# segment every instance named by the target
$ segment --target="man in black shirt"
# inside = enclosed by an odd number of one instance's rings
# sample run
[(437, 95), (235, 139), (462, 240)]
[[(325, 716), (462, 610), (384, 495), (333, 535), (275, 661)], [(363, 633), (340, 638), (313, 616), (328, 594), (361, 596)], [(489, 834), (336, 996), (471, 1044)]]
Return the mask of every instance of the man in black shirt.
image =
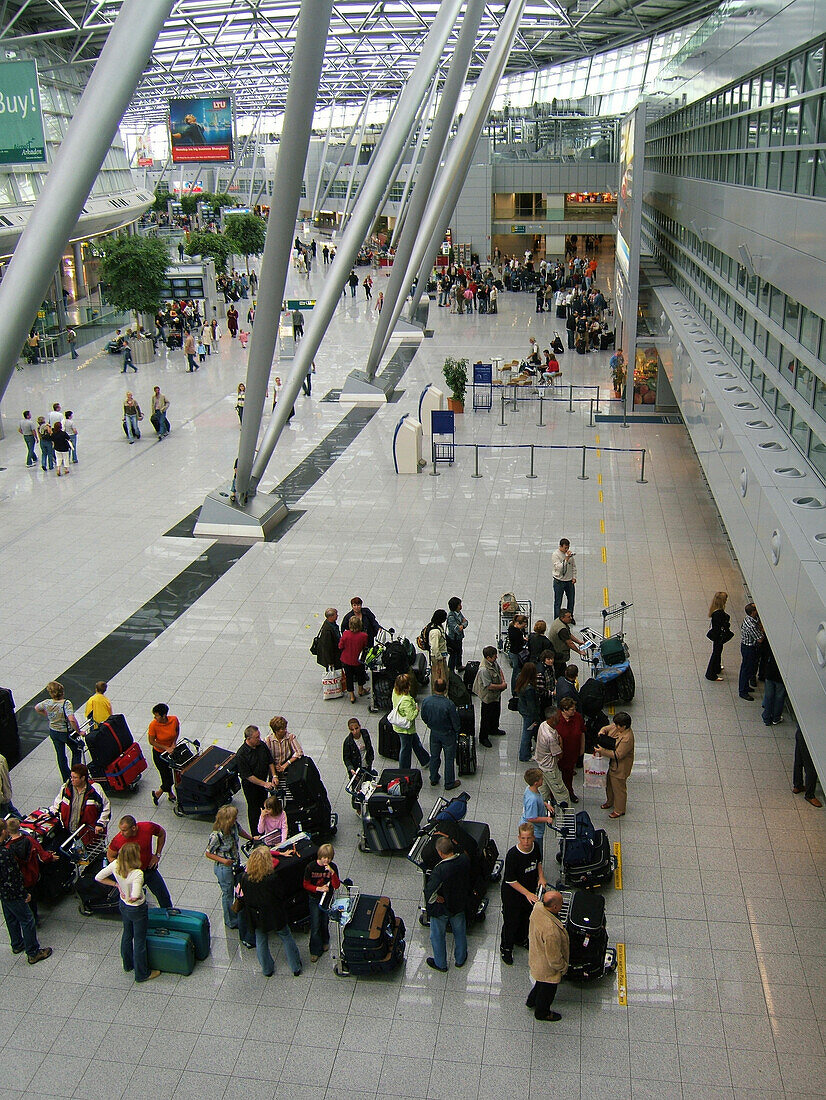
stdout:
[(277, 786), (274, 763), (269, 748), (261, 739), (260, 730), (255, 726), (248, 726), (244, 732), (244, 743), (236, 754), (238, 773), (242, 783), (242, 789), (247, 802), (250, 833), (254, 836), (258, 834), (258, 823), (265, 800)]
[(532, 907), (536, 903), (538, 887), (546, 885), (540, 851), (535, 844), (533, 824), (527, 823), (519, 826), (517, 844), (510, 849), (506, 855), (501, 889), (503, 920), (500, 944), (500, 956), (507, 965), (513, 965), (513, 948), (516, 944), (527, 947), (530, 916)]
[(425, 960), (428, 966), (441, 972), (447, 972), (446, 934), (448, 923), (453, 931), (455, 964), (457, 968), (463, 967), (467, 960), (466, 909), (470, 886), (470, 861), (464, 853), (456, 853), (452, 842), (448, 837), (438, 836), (435, 847), (441, 859), (429, 876), (426, 891), (427, 912), (430, 918), (430, 939), (433, 955)]

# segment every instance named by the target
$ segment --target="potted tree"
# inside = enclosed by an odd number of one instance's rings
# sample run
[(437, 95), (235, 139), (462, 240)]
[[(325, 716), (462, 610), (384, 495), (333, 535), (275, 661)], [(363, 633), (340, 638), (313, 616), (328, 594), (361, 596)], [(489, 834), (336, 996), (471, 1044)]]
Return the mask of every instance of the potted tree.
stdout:
[(457, 359), (446, 357), (443, 368), (443, 374), (451, 395), (448, 401), (448, 408), (455, 413), (464, 413), (464, 401), (468, 380), (468, 362), (467, 358)]
[(134, 313), (136, 338), (130, 340), (130, 347), (135, 364), (151, 362), (154, 354), (152, 342), (148, 339), (140, 339), (140, 314), (153, 315), (161, 303), (169, 257), (166, 245), (156, 238), (146, 238), (135, 235), (108, 238), (104, 245), (104, 257), (101, 263), (100, 272), (107, 301), (119, 311)]

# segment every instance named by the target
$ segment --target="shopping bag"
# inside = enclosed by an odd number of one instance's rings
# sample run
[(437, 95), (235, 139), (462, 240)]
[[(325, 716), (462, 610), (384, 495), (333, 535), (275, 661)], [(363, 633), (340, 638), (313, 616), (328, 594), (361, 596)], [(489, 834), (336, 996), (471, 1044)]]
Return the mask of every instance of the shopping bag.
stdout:
[(606, 784), (606, 777), (609, 765), (609, 761), (604, 757), (591, 754), (584, 755), (584, 787), (592, 789), (604, 789)]
[(345, 691), (345, 675), (343, 669), (328, 668), (324, 673), (322, 679), (322, 686), (323, 700), (336, 699), (341, 697)]

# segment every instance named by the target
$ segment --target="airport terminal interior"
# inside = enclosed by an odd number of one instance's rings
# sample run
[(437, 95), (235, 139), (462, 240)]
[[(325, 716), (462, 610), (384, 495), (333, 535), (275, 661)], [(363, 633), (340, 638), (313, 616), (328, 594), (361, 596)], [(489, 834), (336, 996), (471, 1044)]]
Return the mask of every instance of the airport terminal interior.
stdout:
[[(175, 905), (210, 915), (212, 951), (187, 977), (164, 973), (141, 989), (121, 967), (119, 919), (81, 915), (73, 895), (42, 911), (38, 937), (54, 954), (33, 967), (0, 936), (2, 1094), (9, 1097), (170, 1098), (485, 1100), (503, 1095), (732, 1100), (824, 1095), (826, 1081), (826, 814), (791, 789), (796, 725), (824, 764), (823, 699), (814, 636), (823, 610), (822, 545), (790, 533), (774, 545), (783, 569), (793, 554), (801, 576), (793, 591), (760, 563), (758, 538), (737, 518), (760, 479), (748, 457), (749, 429), (731, 428), (725, 388), (734, 379), (755, 417), (822, 497), (817, 451), (826, 331), (822, 315), (822, 144), (811, 134), (814, 167), (801, 198), (807, 149), (799, 125), (791, 187), (772, 179), (768, 137), (762, 187), (744, 178), (749, 154), (731, 169), (667, 164), (695, 125), (684, 107), (660, 115), (646, 151), (646, 192), (642, 231), (651, 327), (638, 330), (656, 346), (674, 406), (648, 418), (615, 396), (608, 349), (576, 354), (555, 311), (536, 313), (534, 294), (501, 291), (497, 313), (459, 315), (429, 300), (426, 323), (396, 332), (381, 365), (388, 401), (379, 405), (341, 404), (338, 394), (366, 361), (391, 268), (375, 268), (372, 302), (360, 287), (341, 295), (317, 353), (309, 396), (301, 392), (258, 490), (282, 496), (290, 512), (265, 542), (195, 539), (193, 525), (206, 495), (230, 481), (240, 439), (235, 397), (251, 352), (226, 333), (194, 373), (181, 349), (166, 349), (125, 376), (104, 332), (78, 349), (14, 370), (2, 398), (0, 681), (12, 691), (28, 743), (48, 681), (107, 682), (115, 712), (124, 714), (150, 765), (135, 791), (111, 795), (113, 826), (124, 812), (162, 825), (168, 834), (160, 867)], [(465, 660), (498, 641), (503, 593), (531, 604), (531, 619), (553, 620), (551, 554), (563, 536), (577, 553), (576, 622), (602, 633), (602, 609), (628, 602), (624, 630), (637, 690), (629, 705), (637, 749), (625, 816), (613, 821), (577, 772), (579, 801), (621, 857), (620, 872), (603, 885), (609, 941), (620, 946), (621, 967), (598, 981), (561, 983), (554, 1004), (559, 1022), (536, 1021), (524, 1002), (532, 984), (521, 946), (510, 967), (500, 958), (500, 885), (491, 883), (486, 919), (470, 929), (468, 965), (442, 974), (428, 967), (429, 930), (418, 922), (424, 877), (404, 853), (363, 852), (341, 755), (349, 718), (358, 717), (377, 744), (379, 718), (362, 699), (322, 699), (322, 670), (309, 650), (330, 605), (343, 615), (357, 594), (384, 625), (413, 640), (435, 610), (459, 595), (466, 617)], [(223, 923), (220, 889), (204, 852), (211, 824), (152, 803), (155, 774), (145, 734), (157, 702), (167, 702), (186, 738), (237, 750), (246, 727), (282, 714), (319, 769), (338, 820), (334, 861), (363, 894), (387, 895), (407, 927), (405, 963), (393, 973), (359, 978), (334, 973), (340, 943), (333, 927), (330, 953), (311, 964), (306, 930), (296, 931), (304, 972), (294, 978), (275, 936), (271, 978)], [(486, 363), (524, 359), (532, 337), (547, 348), (558, 329), (565, 344), (559, 379), (539, 396), (532, 385), (474, 411), (471, 390), (457, 422), (453, 463), (426, 464), (416, 476), (394, 472), (393, 437), (401, 416), (417, 417), (424, 387), (440, 385), (446, 356)], [(714, 33), (727, 33), (742, 5), (689, 4), (717, 67), (695, 99), (786, 64), (784, 90), (811, 103), (823, 90), (824, 17), (817, 3), (768, 4), (752, 50), (732, 33), (718, 52)], [(487, 823), (502, 857), (516, 841), (527, 767), (518, 760), (521, 716), (502, 706), (503, 736), (478, 749), (478, 771), (461, 779), (470, 819)], [(780, 722), (763, 723), (760, 682), (751, 702), (738, 696), (740, 621), (748, 600), (756, 600), (790, 694)], [(67, 478), (26, 465), (26, 448), (16, 429), (22, 409), (45, 415), (55, 402), (75, 413), (79, 458)], [(53, 803), (61, 782), (44, 722), (42, 739), (11, 772), (14, 804), (25, 812)], [(728, 591), (733, 632), (719, 682), (706, 680), (710, 598)], [(308, 276), (289, 266), (285, 297), (319, 301), (336, 270), (317, 262)], [(596, 285), (615, 303), (618, 290), (612, 236), (607, 231), (597, 255)], [(171, 434), (160, 442), (148, 422), (154, 386), (168, 398)], [(142, 438), (130, 446), (121, 425), (127, 389), (143, 407)], [(818, 54), (819, 74), (790, 88), (794, 57)], [(262, 428), (270, 422), (273, 379), (290, 377), (291, 359), (274, 359)], [(784, 354), (771, 340), (809, 374), (809, 389), (783, 377)], [(295, 232), (320, 248), (331, 235), (299, 222)], [(556, 882), (555, 839), (545, 836), (546, 875)], [(440, 793), (425, 777), (420, 801), (426, 815)], [(736, 263), (741, 242), (748, 256), (742, 288)], [(782, 485), (764, 498), (782, 513)], [(718, 456), (730, 453), (736, 493)], [(576, 21), (578, 5), (547, 5)], [(705, 344), (719, 357), (712, 370), (701, 360)], [(612, 43), (594, 32), (594, 53)]]

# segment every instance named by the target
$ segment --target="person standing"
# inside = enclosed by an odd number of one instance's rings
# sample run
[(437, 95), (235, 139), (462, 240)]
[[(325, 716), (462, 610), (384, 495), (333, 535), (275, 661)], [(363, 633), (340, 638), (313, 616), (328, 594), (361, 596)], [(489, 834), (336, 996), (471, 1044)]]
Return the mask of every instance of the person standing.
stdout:
[(293, 762), (304, 757), (303, 749), (296, 735), (289, 733), (287, 720), (282, 716), (274, 716), (269, 723), (271, 732), (266, 739), (266, 745), (271, 755), (276, 778), (283, 774)]
[(447, 618), (447, 612), (443, 609), (438, 609), (434, 613), (427, 631), (428, 646), (431, 660), (431, 675), (433, 679), (441, 678), (446, 681), (448, 677), (447, 658), (448, 650), (445, 629), (445, 625)]
[(468, 625), (468, 620), (463, 616), (462, 609), (463, 605), (460, 597), (454, 596), (448, 602), (448, 612), (445, 632), (447, 641), (448, 655), (448, 666), (450, 671), (462, 672), (464, 667), (463, 660), (463, 645), (464, 633)]
[(294, 340), (297, 342), (303, 337), (304, 327), (304, 319), (303, 314), (300, 309), (296, 308), (292, 313), (292, 323)]
[(799, 725), (798, 725), (795, 732), (795, 750), (793, 770), (793, 794), (804, 793), (806, 801), (816, 808), (822, 807), (822, 802), (814, 795), (818, 779), (816, 770), (806, 742)]
[(184, 341), (183, 350), (186, 356), (188, 364), (187, 372), (192, 372), (199, 369), (199, 364), (196, 360), (197, 346), (194, 336), (191, 331), (187, 330)]
[(341, 884), (337, 866), (333, 861), (335, 853), (332, 844), (326, 843), (319, 847), (316, 861), (308, 864), (304, 871), (303, 886), (308, 895), (310, 926), (309, 949), (311, 962), (316, 963), (323, 953), (329, 950), (329, 908), (334, 892)]
[(242, 382), (238, 384), (235, 402), (235, 407), (239, 420), (239, 424), (242, 424), (243, 420), (243, 415), (245, 403), (246, 389), (245, 384)]
[[(411, 674), (405, 672), (396, 678), (391, 696), (392, 710), (388, 717), (399, 738), (399, 768), (408, 770), (411, 766), (413, 752), (422, 768), (427, 767), (430, 758), (419, 738), (416, 730), (415, 721), (419, 714), (419, 707), (411, 693)], [(405, 724), (400, 725), (393, 721), (393, 715), (398, 715), (397, 720)]]
[(448, 924), (453, 932), (455, 965), (457, 969), (463, 967), (467, 960), (466, 911), (470, 889), (470, 861), (464, 853), (456, 853), (452, 842), (448, 837), (438, 836), (435, 845), (440, 861), (429, 875), (425, 891), (427, 911), (430, 921), (430, 941), (433, 954), (425, 960), (430, 968), (444, 973), (448, 971), (446, 936)]
[(44, 416), (37, 417), (37, 433), (40, 444), (41, 456), (41, 467), (44, 472), (55, 468), (55, 454), (51, 436), (51, 428)]
[(543, 785), (544, 777), (542, 770), (537, 767), (531, 767), (524, 772), (524, 779), (526, 786), (523, 796), (523, 812), (519, 822), (520, 826), (527, 824), (533, 827), (535, 841), (541, 858), (544, 838), (545, 827), (552, 824), (554, 819), (554, 812), (549, 802), (545, 802), (539, 788)]
[[(626, 712), (621, 711), (615, 713), (612, 723), (602, 729), (597, 736), (598, 743), (594, 749), (594, 755), (607, 757), (609, 761), (609, 768), (606, 778), (606, 799), (601, 808), (612, 810), (608, 817), (617, 818), (624, 816), (627, 802), (627, 781), (633, 767), (634, 759), (634, 739), (631, 716)], [(606, 735), (614, 740), (614, 748), (605, 748), (599, 743), (601, 737)]]
[(364, 605), (361, 597), (357, 596), (350, 600), (351, 610), (346, 613), (342, 621), (341, 631), (348, 629), (351, 618), (356, 617), (362, 620), (362, 627), (368, 636), (368, 645), (373, 644), (379, 630), (383, 629), (372, 611)]
[(315, 655), (317, 663), (323, 668), (342, 668), (340, 645), (341, 631), (337, 623), (338, 615), (338, 610), (329, 606), (325, 611), (325, 617), (317, 637), (316, 651)]
[(577, 700), (571, 695), (566, 695), (558, 702), (559, 712), (556, 730), (562, 749), (562, 754), (559, 761), (559, 767), (563, 782), (568, 792), (570, 804), (576, 804), (579, 800), (573, 789), (573, 779), (578, 761), (585, 751), (584, 717), (577, 711)]
[(529, 970), (534, 984), (526, 1001), (526, 1006), (533, 1009), (535, 1019), (554, 1022), (561, 1019), (561, 1015), (551, 1009), (559, 983), (567, 971), (569, 958), (569, 939), (567, 931), (558, 917), (563, 901), (562, 894), (555, 890), (544, 889), (532, 907), (529, 924)]
[(154, 386), (151, 404), (152, 411), (150, 419), (156, 431), (159, 440), (163, 440), (170, 432), (170, 426), (166, 413), (171, 404), (166, 397), (161, 391), (159, 386)]
[(63, 424), (63, 428), (68, 438), (70, 449), (70, 459), (72, 464), (78, 464), (77, 449), (77, 438), (78, 434), (76, 425), (73, 419), (73, 411), (67, 410), (64, 417)]
[[(124, 845), (133, 843), (138, 846), (140, 853), (140, 865), (144, 878), (144, 883), (152, 892), (161, 908), (172, 908), (172, 900), (166, 884), (159, 871), (159, 863), (166, 840), (166, 831), (157, 823), (146, 821), (137, 822), (133, 815), (125, 815), (118, 821), (119, 831), (112, 839), (107, 850), (107, 859), (112, 862)], [(155, 841), (155, 846), (153, 851), (153, 837)]]
[(362, 728), (358, 718), (351, 718), (348, 722), (348, 734), (343, 742), (342, 751), (343, 761), (348, 773), (348, 778), (352, 778), (361, 769), (372, 770), (374, 758), (374, 751), (369, 733), (366, 729)]
[(116, 886), (119, 892), (119, 906), (123, 927), (121, 942), (121, 953), (123, 969), (126, 973), (134, 972), (136, 982), (140, 983), (157, 978), (160, 974), (159, 970), (149, 970), (147, 954), (148, 910), (144, 889), (144, 875), (140, 868), (141, 858), (138, 843), (125, 843), (118, 853), (117, 859), (105, 866), (95, 875), (95, 879), (104, 885)]
[(256, 829), (254, 825), (249, 834), (244, 832), (238, 824), (238, 808), (228, 803), (218, 810), (204, 855), (214, 863), (214, 871), (221, 891), (224, 926), (231, 930), (238, 930), (241, 942), (251, 948), (255, 947), (255, 942), (249, 933), (246, 916), (243, 911), (239, 913), (233, 912), (232, 906), (234, 897), (235, 869), (240, 866), (240, 850), (239, 835), (252, 842)]
[[(522, 664), (522, 655), (527, 646), (528, 622), (527, 617), (521, 613), (516, 613), (507, 629), (507, 643), (508, 655), (512, 670), (511, 677), (511, 693), (512, 699), (516, 699), (516, 684)], [(517, 709), (513, 705), (510, 709)]]
[(766, 645), (768, 649), (764, 681), (764, 689), (762, 718), (764, 725), (769, 726), (782, 724), (782, 715), (786, 697), (786, 691), (780, 671), (771, 649), (766, 641)]
[(544, 800), (552, 798), (557, 807), (564, 809), (568, 804), (568, 793), (561, 774), (560, 767), (563, 751), (557, 728), (559, 713), (556, 708), (551, 707), (547, 710), (545, 719), (538, 728), (534, 758), (543, 775), (541, 793)]
[(81, 764), (82, 754), (82, 743), (80, 737), (80, 728), (74, 713), (71, 701), (65, 698), (63, 685), (59, 682), (52, 681), (45, 685), (49, 698), (43, 700), (35, 705), (35, 711), (48, 717), (49, 735), (54, 747), (61, 777), (64, 783), (69, 781), (70, 768), (66, 756), (66, 748), (70, 748), (72, 765)]
[(346, 686), (352, 704), (356, 702), (355, 688), (358, 683), (358, 693), (360, 697), (368, 694), (364, 686), (368, 679), (362, 659), (364, 651), (368, 644), (369, 636), (363, 628), (362, 619), (354, 616), (349, 619), (343, 631), (338, 644), (341, 655), (341, 661), (345, 672)]
[(113, 712), (111, 703), (105, 693), (109, 689), (106, 681), (98, 681), (95, 685), (95, 693), (89, 698), (84, 706), (84, 714), (94, 727), (106, 721), (111, 717)]
[(720, 674), (723, 669), (722, 662), (723, 646), (734, 636), (730, 628), (730, 618), (725, 609), (728, 596), (725, 591), (718, 591), (714, 595), (709, 608), (708, 617), (710, 621), (710, 628), (706, 636), (712, 641), (712, 653), (705, 674), (705, 678), (710, 681), (720, 681), (724, 678)]
[(479, 696), (481, 703), (480, 711), (479, 742), (483, 747), (492, 747), (491, 735), (505, 735), (505, 731), (498, 728), (501, 712), (501, 694), (508, 688), (502, 669), (497, 660), (497, 649), (492, 646), (486, 646), (482, 652), (483, 658), (473, 685), (473, 692)]
[(28, 963), (33, 965), (52, 956), (52, 948), (41, 948), (37, 936), (35, 918), (29, 904), (31, 896), (24, 884), (20, 869), (13, 855), (6, 849), (7, 825), (5, 819), (0, 819), (0, 903), (9, 935), (12, 954), (20, 954), (25, 950)]
[(552, 552), (553, 589), (554, 593), (554, 619), (558, 619), (562, 608), (563, 596), (566, 601), (567, 610), (571, 613), (571, 623), (576, 624), (573, 616), (575, 599), (576, 569), (575, 554), (570, 549), (570, 541), (566, 538), (562, 538), (557, 549)]
[(62, 788), (50, 808), (51, 813), (58, 815), (62, 825), (68, 834), (74, 833), (81, 825), (98, 836), (104, 836), (109, 823), (111, 811), (110, 803), (101, 786), (90, 780), (88, 768), (83, 762), (72, 765), (69, 780)]
[(522, 728), (519, 749), (519, 761), (525, 763), (531, 760), (532, 745), (541, 717), (537, 684), (537, 668), (533, 662), (527, 661), (523, 667), (517, 679), (515, 687), (519, 712), (522, 719)]
[(270, 977), (276, 969), (269, 946), (269, 932), (275, 932), (281, 939), (286, 960), (294, 976), (302, 974), (302, 962), (298, 946), (290, 930), (278, 880), (274, 873), (273, 859), (269, 849), (263, 845), (257, 847), (250, 853), (244, 874), (241, 879), (240, 890), (250, 931), (254, 934), (257, 959), (265, 977)]
[(12, 785), (10, 779), (10, 771), (6, 757), (0, 754), (0, 818), (5, 818), (11, 815), (21, 819), (24, 815), (13, 805), (13, 796)]
[(156, 807), (162, 794), (166, 792), (169, 803), (173, 803), (177, 800), (174, 791), (174, 776), (172, 766), (164, 756), (174, 749), (180, 734), (180, 725), (177, 717), (169, 714), (169, 706), (164, 703), (157, 703), (152, 710), (153, 718), (148, 727), (148, 741), (152, 749), (153, 761), (160, 777), (161, 783), (160, 789), (151, 791), (153, 801)]
[(445, 784), (443, 788), (447, 791), (456, 789), (462, 785), (455, 777), (455, 759), (461, 724), (459, 713), (454, 703), (447, 697), (448, 685), (446, 679), (438, 678), (433, 681), (433, 693), (423, 701), (420, 712), (423, 721), (430, 729), (430, 786), (437, 786), (440, 780), (439, 771), (440, 756), (444, 753)]
[(57, 477), (60, 477), (64, 472), (67, 476), (70, 472), (69, 466), (71, 449), (69, 439), (64, 429), (61, 421), (57, 421), (52, 428), (52, 442), (55, 453), (57, 465)]
[(37, 456), (36, 451), (37, 433), (36, 426), (32, 419), (30, 410), (24, 410), (18, 426), (18, 432), (23, 437), (27, 450), (27, 458), (26, 463), (27, 467), (37, 466)]
[(239, 316), (238, 312), (232, 304), (226, 314), (228, 330), (232, 339), (237, 338)]
[(244, 742), (235, 755), (244, 795), (248, 808), (248, 820), (251, 834), (255, 833), (262, 808), (266, 799), (276, 786), (275, 768), (270, 750), (262, 740), (259, 728), (251, 724), (244, 730)]
[(67, 327), (66, 334), (67, 343), (68, 343), (70, 351), (71, 359), (74, 360), (78, 359), (78, 353), (76, 347), (77, 336), (75, 330), (71, 327)]
[(500, 940), (500, 956), (506, 965), (513, 965), (513, 949), (515, 945), (528, 947), (529, 924), (532, 906), (536, 903), (540, 888), (544, 889), (547, 885), (542, 864), (542, 852), (535, 842), (533, 825), (529, 823), (519, 824), (516, 845), (510, 848), (505, 857), (501, 894), (503, 922)]
[(563, 609), (551, 625), (549, 632), (549, 640), (555, 656), (554, 670), (557, 677), (563, 676), (569, 663), (571, 651), (581, 656), (582, 639), (574, 635), (570, 628), (573, 621), (573, 616), (569, 610)]
[(754, 698), (751, 693), (754, 683), (760, 649), (764, 635), (759, 619), (755, 604), (751, 602), (745, 606), (745, 614), (741, 626), (741, 666), (739, 676), (739, 698), (752, 702)]

